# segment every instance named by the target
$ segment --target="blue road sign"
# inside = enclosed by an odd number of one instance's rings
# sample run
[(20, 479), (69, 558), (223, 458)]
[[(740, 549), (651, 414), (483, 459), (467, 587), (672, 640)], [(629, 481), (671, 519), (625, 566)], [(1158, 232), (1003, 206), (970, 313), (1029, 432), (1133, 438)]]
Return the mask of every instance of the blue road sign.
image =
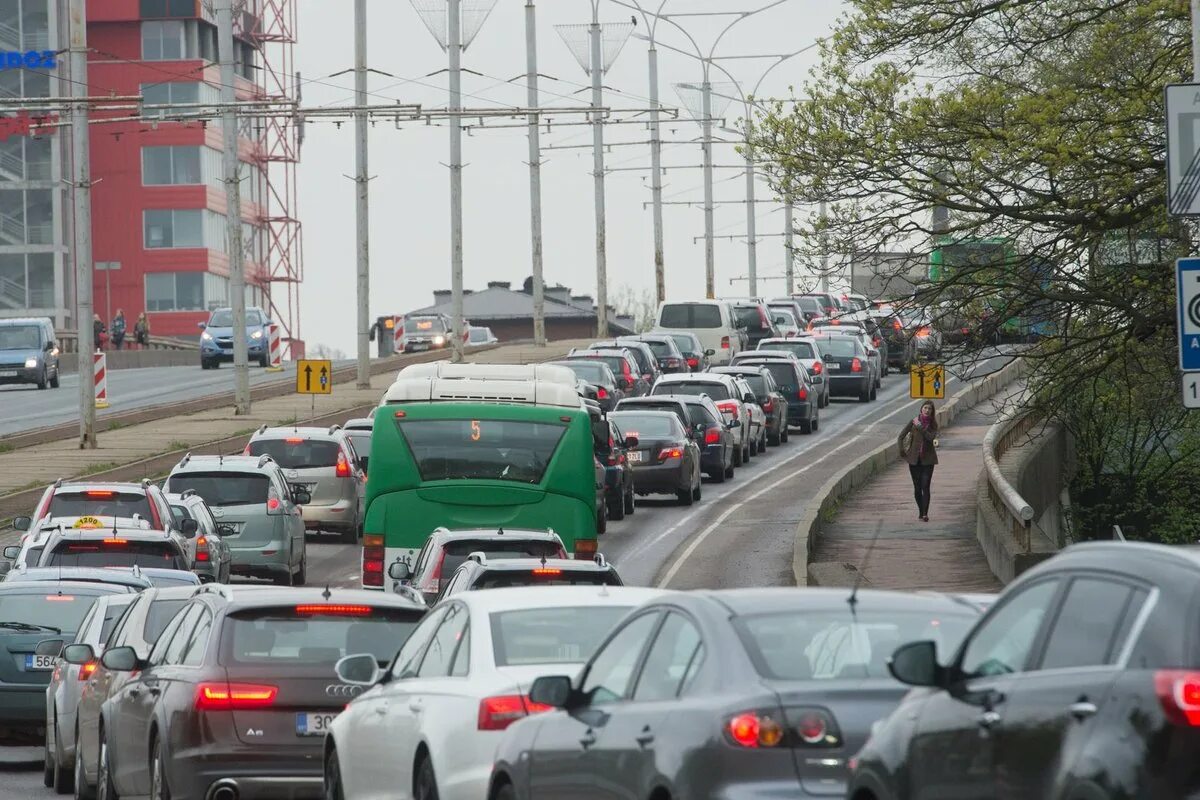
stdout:
[(1180, 368), (1186, 372), (1200, 371), (1200, 258), (1182, 258), (1177, 260), (1177, 299), (1178, 305), (1177, 320), (1180, 360)]

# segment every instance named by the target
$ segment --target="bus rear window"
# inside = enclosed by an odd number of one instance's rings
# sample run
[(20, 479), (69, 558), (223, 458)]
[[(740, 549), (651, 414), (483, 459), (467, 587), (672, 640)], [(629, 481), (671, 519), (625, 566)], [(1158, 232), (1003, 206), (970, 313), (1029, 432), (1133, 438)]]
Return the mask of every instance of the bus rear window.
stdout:
[(262, 439), (250, 442), (248, 455), (255, 456), (269, 455), (283, 469), (326, 468), (336, 466), (340, 447), (337, 442), (325, 440), (316, 440), (300, 437), (281, 439)]
[(47, 516), (55, 518), (85, 516), (131, 518), (136, 514), (146, 520), (153, 520), (149, 499), (144, 493), (101, 490), (66, 492), (57, 489), (52, 497)]
[(536, 422), (483, 419), (453, 419), (449, 420), (418, 420), (396, 421), (402, 436), (408, 445), (423, 481), (484, 479), (536, 484), (540, 482), (566, 430), (566, 425)]

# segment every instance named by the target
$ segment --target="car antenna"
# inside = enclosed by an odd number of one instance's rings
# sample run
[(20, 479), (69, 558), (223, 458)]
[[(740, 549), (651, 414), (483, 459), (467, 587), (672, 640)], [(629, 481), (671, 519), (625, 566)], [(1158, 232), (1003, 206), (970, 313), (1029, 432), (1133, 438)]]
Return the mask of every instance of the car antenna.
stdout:
[(321, 595), (324, 600), (327, 601), (331, 598), (331, 593), (329, 585), (327, 584), (324, 590)]
[(865, 570), (882, 531), (882, 521), (878, 520), (876, 524), (876, 529), (868, 546), (867, 552), (864, 556), (862, 563), (857, 570), (852, 590), (847, 600), (853, 618), (857, 623), (856, 609), (858, 601), (856, 596), (864, 576)]

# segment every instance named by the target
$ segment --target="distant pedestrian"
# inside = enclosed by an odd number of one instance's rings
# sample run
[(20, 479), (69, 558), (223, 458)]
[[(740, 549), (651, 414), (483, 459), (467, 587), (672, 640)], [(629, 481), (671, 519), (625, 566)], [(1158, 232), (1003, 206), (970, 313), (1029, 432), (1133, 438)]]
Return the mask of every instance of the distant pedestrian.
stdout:
[(934, 468), (938, 461), (936, 449), (938, 426), (934, 405), (930, 400), (921, 405), (919, 415), (906, 423), (898, 438), (901, 456), (909, 465), (920, 520), (927, 523), (931, 496), (931, 484)]
[(134, 331), (134, 335), (135, 341), (140, 348), (146, 348), (149, 344), (150, 327), (145, 312), (141, 312), (135, 322)]
[(118, 350), (122, 350), (126, 332), (126, 321), (124, 313), (122, 309), (118, 309), (111, 323), (111, 339), (114, 349)]
[(107, 338), (105, 325), (98, 314), (94, 314), (93, 325), (94, 343), (97, 350), (102, 350), (106, 349), (106, 342)]

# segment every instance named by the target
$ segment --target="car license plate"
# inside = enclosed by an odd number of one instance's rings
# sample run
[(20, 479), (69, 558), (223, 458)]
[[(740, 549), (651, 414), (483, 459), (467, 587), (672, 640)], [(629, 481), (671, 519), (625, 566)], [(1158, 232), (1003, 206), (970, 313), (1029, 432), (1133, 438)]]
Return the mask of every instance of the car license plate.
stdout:
[(53, 669), (56, 661), (56, 657), (47, 655), (35, 655), (31, 654), (25, 656), (25, 671), (49, 671)]
[(842, 365), (835, 363), (826, 363), (826, 369), (830, 371), (839, 371)]
[(630, 463), (638, 463), (643, 460), (642, 451), (632, 450), (627, 452), (627, 457)]
[(4, 370), (0, 372), (0, 377), (17, 377), (20, 371), (14, 370)]
[(298, 736), (324, 736), (338, 715), (336, 712), (307, 712), (296, 714), (296, 732)]
[(416, 342), (418, 343), (413, 343), (412, 348), (415, 351), (429, 350), (430, 344), (426, 342)]

